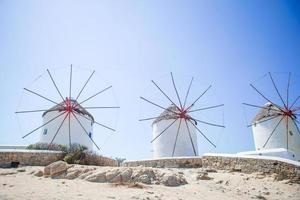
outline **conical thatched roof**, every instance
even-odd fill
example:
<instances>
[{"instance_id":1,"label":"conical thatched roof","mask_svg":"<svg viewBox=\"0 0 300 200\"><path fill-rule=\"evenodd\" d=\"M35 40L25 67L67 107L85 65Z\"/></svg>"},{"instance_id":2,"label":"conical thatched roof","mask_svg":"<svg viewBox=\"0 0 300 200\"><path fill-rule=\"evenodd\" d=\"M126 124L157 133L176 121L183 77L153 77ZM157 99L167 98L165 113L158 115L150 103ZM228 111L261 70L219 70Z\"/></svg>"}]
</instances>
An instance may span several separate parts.
<instances>
[{"instance_id":1,"label":"conical thatched roof","mask_svg":"<svg viewBox=\"0 0 300 200\"><path fill-rule=\"evenodd\" d=\"M269 102L264 105L264 108L261 108L254 118L253 117L252 123L254 123L261 120L265 118L274 117L272 116L277 116L278 114L279 113L274 110L278 110L279 112L279 109L271 103Z\"/></svg>"},{"instance_id":2,"label":"conical thatched roof","mask_svg":"<svg viewBox=\"0 0 300 200\"><path fill-rule=\"evenodd\" d=\"M171 106L170 106L160 114L158 118L157 118L153 121L152 125L159 122L163 120L176 119L180 118L179 117L179 115L180 112L176 106L172 104ZM187 117L188 117L194 121L188 114ZM196 121L195 124L197 124ZM179 114L175 114L176 113L177 113Z\"/></svg>"},{"instance_id":3,"label":"conical thatched roof","mask_svg":"<svg viewBox=\"0 0 300 200\"><path fill-rule=\"evenodd\" d=\"M78 103L76 100L72 99L71 98L72 105L77 105L75 109L74 110L80 114L85 115L91 118L94 123L94 119L92 115L83 107L79 104ZM60 103L52 107L43 113L42 117L44 117L48 112L57 111L64 111L65 109L64 107L65 103L63 102Z\"/></svg>"},{"instance_id":4,"label":"conical thatched roof","mask_svg":"<svg viewBox=\"0 0 300 200\"><path fill-rule=\"evenodd\" d=\"M175 105L172 105L170 106L160 114L158 118L157 118L153 121L152 125L161 121L162 120L177 119L178 117L179 116L172 112L180 113L180 112Z\"/></svg>"}]
</instances>

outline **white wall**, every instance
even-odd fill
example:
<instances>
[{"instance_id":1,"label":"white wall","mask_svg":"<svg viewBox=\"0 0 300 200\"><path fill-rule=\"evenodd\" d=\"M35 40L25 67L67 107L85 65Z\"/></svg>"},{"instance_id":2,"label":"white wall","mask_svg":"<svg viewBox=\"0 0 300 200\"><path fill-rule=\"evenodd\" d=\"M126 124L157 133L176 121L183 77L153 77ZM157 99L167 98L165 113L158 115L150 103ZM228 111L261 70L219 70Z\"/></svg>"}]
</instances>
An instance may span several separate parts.
<instances>
[{"instance_id":1,"label":"white wall","mask_svg":"<svg viewBox=\"0 0 300 200\"><path fill-rule=\"evenodd\" d=\"M295 160L300 160L300 134L297 129L297 128L294 123L290 119L288 126L289 126L289 130L292 134L292 136L289 132L288 136L287 138L286 130L286 123L285 119L283 119L269 140L265 148L263 146L267 140L269 136L281 118L282 117L277 117L277 118L258 124L252 126L253 133L255 145L256 150L271 149L279 148L283 148L287 149L287 139L288 137L288 151L292 152L295 156ZM264 120L268 118L265 118L261 120Z\"/></svg>"},{"instance_id":2,"label":"white wall","mask_svg":"<svg viewBox=\"0 0 300 200\"><path fill-rule=\"evenodd\" d=\"M178 127L179 125L179 121L181 120L177 120L174 124L152 143L153 147L153 157L155 158L166 157L171 157L172 155L174 145ZM184 121L185 120L182 120L181 127L179 133L175 150L174 155L174 157L187 156L195 156L186 125ZM175 120L172 119L170 120L162 120L157 123L153 124L152 129L153 127L153 139L158 135L170 124ZM197 136L195 130L195 129L192 124L188 123L196 153L198 156Z\"/></svg>"},{"instance_id":3,"label":"white wall","mask_svg":"<svg viewBox=\"0 0 300 200\"><path fill-rule=\"evenodd\" d=\"M70 122L71 126L71 142L80 144L84 145L89 148L88 149L92 150L93 146L92 142L80 125L74 116L71 114ZM40 142L45 143L50 143L56 132L63 120L66 114L64 114L56 119L45 126L43 128L40 135ZM62 126L53 143L60 144L68 145L69 147L69 134L68 117L67 117ZM88 133L92 133L92 138L93 136L93 132L91 122L83 117L76 115L77 117ZM61 113L61 112L56 111L52 111L45 114L43 118L43 123L45 123ZM44 134L45 129L47 129L47 134Z\"/></svg>"}]
</instances>

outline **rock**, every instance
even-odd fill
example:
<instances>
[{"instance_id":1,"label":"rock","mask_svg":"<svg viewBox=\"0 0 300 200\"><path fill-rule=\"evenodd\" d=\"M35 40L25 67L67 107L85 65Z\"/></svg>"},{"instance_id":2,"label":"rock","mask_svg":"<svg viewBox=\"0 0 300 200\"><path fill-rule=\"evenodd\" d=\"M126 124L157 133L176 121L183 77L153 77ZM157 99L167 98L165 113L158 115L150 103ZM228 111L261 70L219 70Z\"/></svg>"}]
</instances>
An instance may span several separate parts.
<instances>
[{"instance_id":1,"label":"rock","mask_svg":"<svg viewBox=\"0 0 300 200\"><path fill-rule=\"evenodd\" d=\"M214 178L209 177L207 172L203 172L203 173L198 174L196 178L196 180L210 180Z\"/></svg>"},{"instance_id":2,"label":"rock","mask_svg":"<svg viewBox=\"0 0 300 200\"><path fill-rule=\"evenodd\" d=\"M242 166L240 165L235 165L233 169L230 171L235 172L241 172L242 170Z\"/></svg>"},{"instance_id":3,"label":"rock","mask_svg":"<svg viewBox=\"0 0 300 200\"><path fill-rule=\"evenodd\" d=\"M187 184L187 182L185 178L181 175L179 174L174 173L170 174L167 174L163 176L162 183L166 186L171 186L171 187Z\"/></svg>"},{"instance_id":4,"label":"rock","mask_svg":"<svg viewBox=\"0 0 300 200\"><path fill-rule=\"evenodd\" d=\"M147 176L149 175L146 174L141 175L138 179L139 182L146 184L151 184L151 178Z\"/></svg>"},{"instance_id":5,"label":"rock","mask_svg":"<svg viewBox=\"0 0 300 200\"><path fill-rule=\"evenodd\" d=\"M256 195L257 200L258 199L267 200L264 196L260 195Z\"/></svg>"},{"instance_id":6,"label":"rock","mask_svg":"<svg viewBox=\"0 0 300 200\"><path fill-rule=\"evenodd\" d=\"M270 195L270 192L266 191L268 192L263 192L264 195Z\"/></svg>"},{"instance_id":7,"label":"rock","mask_svg":"<svg viewBox=\"0 0 300 200\"><path fill-rule=\"evenodd\" d=\"M87 171L85 170L77 177L80 179L84 179L93 174L95 172L91 171Z\"/></svg>"},{"instance_id":8,"label":"rock","mask_svg":"<svg viewBox=\"0 0 300 200\"><path fill-rule=\"evenodd\" d=\"M47 166L44 168L44 174L45 176L49 176L50 174L50 166L51 164Z\"/></svg>"},{"instance_id":9,"label":"rock","mask_svg":"<svg viewBox=\"0 0 300 200\"><path fill-rule=\"evenodd\" d=\"M44 168L44 175L50 175L52 179L53 178L56 177L60 178L59 176L63 174L68 168L68 164L66 162L62 161L58 161L53 163L52 163Z\"/></svg>"},{"instance_id":10,"label":"rock","mask_svg":"<svg viewBox=\"0 0 300 200\"><path fill-rule=\"evenodd\" d=\"M118 183L122 182L122 179L120 174L117 174L116 176L112 178L109 182L114 183Z\"/></svg>"},{"instance_id":11,"label":"rock","mask_svg":"<svg viewBox=\"0 0 300 200\"><path fill-rule=\"evenodd\" d=\"M25 169L17 169L17 172L25 172L27 170Z\"/></svg>"},{"instance_id":12,"label":"rock","mask_svg":"<svg viewBox=\"0 0 300 200\"><path fill-rule=\"evenodd\" d=\"M261 179L265 178L265 175L263 175L259 174L258 176L257 174L255 178L257 179Z\"/></svg>"},{"instance_id":13,"label":"rock","mask_svg":"<svg viewBox=\"0 0 300 200\"><path fill-rule=\"evenodd\" d=\"M106 172L100 172L93 174L89 175L84 179L91 182L97 182L102 183L106 182Z\"/></svg>"},{"instance_id":14,"label":"rock","mask_svg":"<svg viewBox=\"0 0 300 200\"><path fill-rule=\"evenodd\" d=\"M286 178L282 175L284 174L276 174L274 177L274 181L281 181L285 179Z\"/></svg>"},{"instance_id":15,"label":"rock","mask_svg":"<svg viewBox=\"0 0 300 200\"><path fill-rule=\"evenodd\" d=\"M148 168L142 168L142 169L135 171L134 170L132 174L132 178L134 181L143 182L143 180L146 184L148 182L150 184L152 180L156 180L156 175L154 171L152 170L154 169Z\"/></svg>"},{"instance_id":16,"label":"rock","mask_svg":"<svg viewBox=\"0 0 300 200\"><path fill-rule=\"evenodd\" d=\"M39 170L33 174L38 177L42 177L44 174L42 170Z\"/></svg>"},{"instance_id":17,"label":"rock","mask_svg":"<svg viewBox=\"0 0 300 200\"><path fill-rule=\"evenodd\" d=\"M132 170L133 169L128 168L130 169L126 169L122 171L120 175L123 182L127 182L131 180Z\"/></svg>"},{"instance_id":18,"label":"rock","mask_svg":"<svg viewBox=\"0 0 300 200\"><path fill-rule=\"evenodd\" d=\"M107 181L112 183L121 182L121 177L119 169L114 169L114 170L106 172L106 179Z\"/></svg>"},{"instance_id":19,"label":"rock","mask_svg":"<svg viewBox=\"0 0 300 200\"><path fill-rule=\"evenodd\" d=\"M67 173L65 178L67 179L71 179L69 180L77 178L82 171L83 170L76 169L74 170L73 170Z\"/></svg>"},{"instance_id":20,"label":"rock","mask_svg":"<svg viewBox=\"0 0 300 200\"><path fill-rule=\"evenodd\" d=\"M207 168L209 169L205 169L205 172L212 173L217 173L217 170L216 170L212 168Z\"/></svg>"}]
</instances>

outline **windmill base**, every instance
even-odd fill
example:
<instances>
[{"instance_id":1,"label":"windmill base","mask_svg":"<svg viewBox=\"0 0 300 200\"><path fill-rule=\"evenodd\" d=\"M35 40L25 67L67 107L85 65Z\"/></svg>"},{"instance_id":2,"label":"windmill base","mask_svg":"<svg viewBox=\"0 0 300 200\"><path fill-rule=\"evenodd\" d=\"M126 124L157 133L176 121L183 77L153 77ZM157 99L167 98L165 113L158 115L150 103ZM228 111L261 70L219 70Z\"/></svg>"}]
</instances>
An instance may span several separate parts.
<instances>
[{"instance_id":1,"label":"windmill base","mask_svg":"<svg viewBox=\"0 0 300 200\"><path fill-rule=\"evenodd\" d=\"M276 148L272 149L266 149L253 151L241 152L236 154L239 155L245 155L262 156L269 156L283 158L291 160L295 160L296 161L300 160L300 159L299 155L295 154L295 153L288 150L284 148Z\"/></svg>"}]
</instances>

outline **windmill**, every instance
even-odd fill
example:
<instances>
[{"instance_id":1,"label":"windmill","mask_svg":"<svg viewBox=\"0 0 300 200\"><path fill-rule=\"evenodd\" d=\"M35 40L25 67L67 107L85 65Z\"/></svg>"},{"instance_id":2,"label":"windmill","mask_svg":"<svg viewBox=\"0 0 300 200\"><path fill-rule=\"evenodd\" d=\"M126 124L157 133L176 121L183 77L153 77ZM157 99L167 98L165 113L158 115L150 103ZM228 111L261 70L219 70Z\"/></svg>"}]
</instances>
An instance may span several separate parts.
<instances>
[{"instance_id":1,"label":"windmill","mask_svg":"<svg viewBox=\"0 0 300 200\"><path fill-rule=\"evenodd\" d=\"M69 71L69 77L67 76L69 82L67 87L68 93L65 99L49 69L46 70L47 78L52 84L58 95L57 96L60 100L46 96L40 92L32 90L33 89L24 88L25 92L38 98L48 103L50 102L53 106L49 108L25 110L19 110L15 112L18 115L37 113L43 118L43 123L25 134L22 138L24 138L42 129L40 136L40 142L44 143L48 143L48 148L49 150L52 144L62 144L70 146L74 143L78 143L87 146L91 151L94 143L98 150L100 149L93 138L93 124L98 125L106 130L114 132L116 130L109 126L95 120L94 116L88 110L116 109L120 107L116 106L84 106L85 103L91 101L97 96L104 93L113 87L109 86L83 99L84 90L87 88L90 81L95 73L95 70L92 72L84 83L84 85L80 87L80 90L76 95L72 88L73 68L71 64ZM42 90L45 94L52 86L48 86Z\"/></svg>"},{"instance_id":2,"label":"windmill","mask_svg":"<svg viewBox=\"0 0 300 200\"><path fill-rule=\"evenodd\" d=\"M163 111L159 116L141 119L138 121L143 121L154 120L152 124L153 132L153 138L151 142L153 146L153 155L156 159L157 157L192 156L198 156L197 137L196 133L199 133L208 143L214 147L217 147L214 143L201 129L198 124L224 128L224 126L209 122L197 119L193 115L194 113L207 110L213 109L224 106L223 104L199 108L195 108L195 106L201 97L203 97L212 86L211 85L193 100L191 104L187 103L191 88L194 78L192 78L189 84L184 100L181 99L178 91L175 82L172 72L170 73L173 87L177 97L178 103L177 103L168 96L155 81L151 81L163 96L168 100L169 104L168 106L161 106L161 105L143 97L140 97L142 100L150 104L163 110Z\"/></svg>"},{"instance_id":3,"label":"windmill","mask_svg":"<svg viewBox=\"0 0 300 200\"><path fill-rule=\"evenodd\" d=\"M284 152L289 155L281 155L281 156L290 158L298 160L300 159L300 134L299 127L300 123L298 118L300 115L300 107L297 103L300 97L298 95L292 102L290 99L290 91L291 73L288 74L288 78L284 96L280 93L272 74L270 72L267 74L276 92L276 94L280 99L280 105L266 95L252 84L249 85L267 102L263 106L250 104L248 103L243 103L244 105L260 109L248 127L252 127L256 151L268 151L273 149L278 155L284 153L279 148L285 148Z\"/></svg>"}]
</instances>

